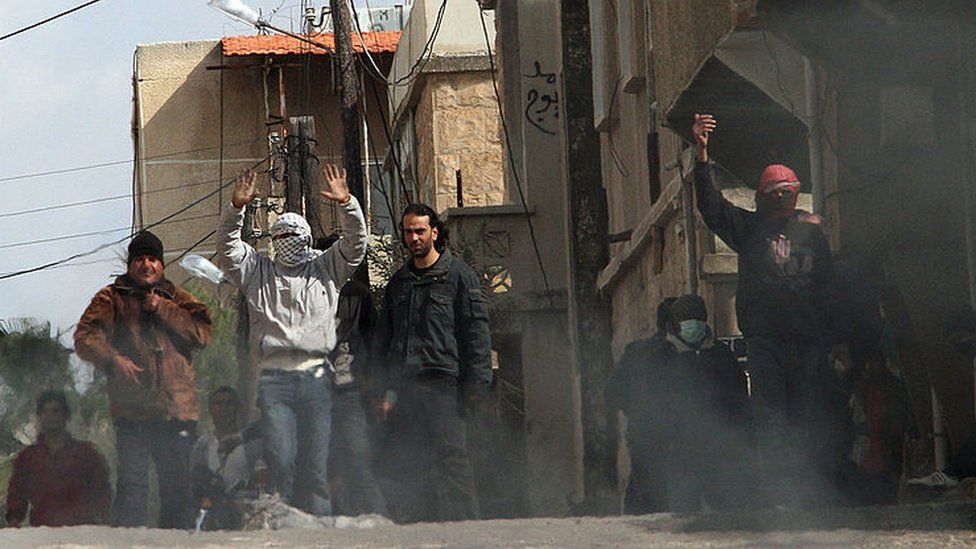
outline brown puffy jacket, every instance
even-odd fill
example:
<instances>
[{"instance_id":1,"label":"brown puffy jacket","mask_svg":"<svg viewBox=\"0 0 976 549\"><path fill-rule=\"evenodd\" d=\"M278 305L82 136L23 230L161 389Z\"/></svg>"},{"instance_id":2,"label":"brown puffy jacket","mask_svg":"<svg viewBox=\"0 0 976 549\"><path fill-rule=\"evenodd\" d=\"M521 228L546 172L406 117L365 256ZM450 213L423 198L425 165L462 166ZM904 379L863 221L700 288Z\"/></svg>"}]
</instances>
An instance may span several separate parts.
<instances>
[{"instance_id":1,"label":"brown puffy jacket","mask_svg":"<svg viewBox=\"0 0 976 549\"><path fill-rule=\"evenodd\" d=\"M74 338L76 354L94 365L108 376L112 417L140 421L165 418L196 421L199 417L199 400L196 392L194 371L190 361L192 351L204 347L212 336L212 322L209 309L190 294L165 280L155 287L163 297L155 314L143 312L141 303L145 292L135 288L128 277L124 275L95 295L78 324ZM126 357L143 369L138 374L138 385L115 371L115 358L120 355Z\"/></svg>"}]
</instances>

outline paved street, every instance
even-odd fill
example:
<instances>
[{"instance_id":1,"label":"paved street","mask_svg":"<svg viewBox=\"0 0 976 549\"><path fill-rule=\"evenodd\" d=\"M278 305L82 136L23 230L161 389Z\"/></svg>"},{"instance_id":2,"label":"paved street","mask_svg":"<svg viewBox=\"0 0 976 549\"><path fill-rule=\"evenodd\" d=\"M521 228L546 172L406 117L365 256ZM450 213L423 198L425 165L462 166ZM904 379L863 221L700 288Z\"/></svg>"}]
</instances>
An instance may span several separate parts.
<instances>
[{"instance_id":1,"label":"paved street","mask_svg":"<svg viewBox=\"0 0 976 549\"><path fill-rule=\"evenodd\" d=\"M197 535L187 533L145 529L114 529L98 527L47 528L0 531L0 546L5 547L304 547L308 546L329 547L584 547L603 546L626 547L895 547L976 546L976 504L945 504L881 508L835 509L820 513L790 512L765 512L686 517L663 514L640 517L585 518L506 520L387 527L370 530L341 529L208 533Z\"/></svg>"}]
</instances>

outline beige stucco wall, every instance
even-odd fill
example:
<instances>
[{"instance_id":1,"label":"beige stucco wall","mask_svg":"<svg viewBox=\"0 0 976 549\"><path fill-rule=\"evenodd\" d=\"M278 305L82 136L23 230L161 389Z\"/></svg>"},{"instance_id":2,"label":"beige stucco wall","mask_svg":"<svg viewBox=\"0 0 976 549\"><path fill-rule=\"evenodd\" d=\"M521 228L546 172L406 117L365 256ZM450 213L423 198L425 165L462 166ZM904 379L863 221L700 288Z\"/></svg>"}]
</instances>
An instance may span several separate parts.
<instances>
[{"instance_id":1,"label":"beige stucco wall","mask_svg":"<svg viewBox=\"0 0 976 549\"><path fill-rule=\"evenodd\" d=\"M137 228L151 224L203 197L213 195L154 229L163 241L171 259L215 229L221 206L230 199L232 177L268 157L266 115L281 116L278 67L267 73L268 97L266 114L262 68L245 67L263 62L265 58L223 58L219 40L141 45L136 49L137 85L134 90L137 164L136 196ZM341 162L341 140L338 101L333 92L330 61L316 57L306 67L299 58L272 58L276 67L284 64L285 117L312 115L316 123L316 153L323 162ZM378 156L382 157L388 148L376 103L367 89L366 111ZM327 234L335 228L331 208L325 207L321 216L308 215L310 222ZM263 175L258 179L261 196L283 196L283 185ZM193 252L208 255L214 251L213 237L207 238ZM181 279L186 275L170 264L171 275ZM381 104L386 107L385 88L380 85ZM258 224L267 230L266 216L260 215ZM225 70L207 70L222 65L232 67ZM226 188L218 190L222 178Z\"/></svg>"},{"instance_id":2,"label":"beige stucco wall","mask_svg":"<svg viewBox=\"0 0 976 549\"><path fill-rule=\"evenodd\" d=\"M422 56L442 57L479 56L488 53L482 29L478 3L473 0L469 2L448 2L443 13L441 26L432 45L425 53L425 47L435 27L439 9L442 4L440 0L415 0L413 4L394 58L390 80L402 80L402 84L394 87L391 94L392 110L398 113L409 101L416 81L410 79L411 70ZM494 11L485 11L484 16L490 40L495 41Z\"/></svg>"},{"instance_id":3,"label":"beige stucco wall","mask_svg":"<svg viewBox=\"0 0 976 549\"><path fill-rule=\"evenodd\" d=\"M610 233L620 233L638 228L652 209L647 135L651 129L650 105L655 99L662 111L675 100L719 41L732 27L733 3L729 0L710 0L706 2L687 2L680 0L614 0L618 3L631 1L635 14L649 8L653 49L647 52L653 58L652 91L644 87L631 93L618 88L613 96L609 124L601 136L602 175L607 194ZM685 293L687 276L684 224L680 192L658 200L672 200L667 212L658 222L662 243L649 245L630 257L631 262L607 292L612 305L613 351L617 358L630 341L650 336L655 330L655 308L663 298ZM664 167L679 157L682 141L677 134L664 127L658 127L659 176L662 194L680 176L677 166ZM728 327L732 301L727 297L730 281L705 280L700 291L709 307L713 323ZM712 251L709 233L699 219L696 224L699 258ZM623 254L629 245L611 243L611 256ZM691 156L685 153L683 169L686 176L691 170ZM610 66L607 78L618 79L616 66Z\"/></svg>"}]
</instances>

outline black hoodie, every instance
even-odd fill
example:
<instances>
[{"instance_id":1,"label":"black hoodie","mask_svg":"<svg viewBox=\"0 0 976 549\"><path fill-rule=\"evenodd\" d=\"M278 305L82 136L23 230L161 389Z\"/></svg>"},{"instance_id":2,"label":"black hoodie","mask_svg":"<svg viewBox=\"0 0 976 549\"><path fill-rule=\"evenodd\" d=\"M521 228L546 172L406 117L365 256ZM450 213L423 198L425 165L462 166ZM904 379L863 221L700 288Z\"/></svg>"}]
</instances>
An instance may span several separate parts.
<instances>
[{"instance_id":1,"label":"black hoodie","mask_svg":"<svg viewBox=\"0 0 976 549\"><path fill-rule=\"evenodd\" d=\"M783 219L776 219L732 205L713 185L710 165L697 161L694 170L697 206L706 225L738 254L738 281L736 304L739 328L745 336L801 336L820 338L825 337L829 318L827 289L831 275L831 256L827 240L818 226L801 220L798 215Z\"/></svg>"}]
</instances>

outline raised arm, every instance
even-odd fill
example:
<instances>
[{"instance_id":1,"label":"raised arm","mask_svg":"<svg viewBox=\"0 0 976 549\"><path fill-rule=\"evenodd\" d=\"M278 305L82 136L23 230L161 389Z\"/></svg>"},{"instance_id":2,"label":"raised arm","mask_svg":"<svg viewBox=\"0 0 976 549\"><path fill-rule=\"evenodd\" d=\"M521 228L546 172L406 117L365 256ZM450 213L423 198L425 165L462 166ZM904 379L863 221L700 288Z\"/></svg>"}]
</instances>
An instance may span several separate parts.
<instances>
[{"instance_id":1,"label":"raised arm","mask_svg":"<svg viewBox=\"0 0 976 549\"><path fill-rule=\"evenodd\" d=\"M320 193L325 199L336 203L342 235L336 244L319 257L318 261L323 262L323 267L340 286L348 278L364 259L367 245L367 232L364 216L359 203L349 192L347 184L345 171L331 164L324 167L323 175L329 189Z\"/></svg>"},{"instance_id":2,"label":"raised arm","mask_svg":"<svg viewBox=\"0 0 976 549\"><path fill-rule=\"evenodd\" d=\"M718 126L712 114L695 114L692 132L696 142L697 150L694 174L697 207L706 225L735 251L739 252L745 230L745 219L750 213L728 201L714 185L711 168L709 164L708 145L710 134Z\"/></svg>"},{"instance_id":3,"label":"raised arm","mask_svg":"<svg viewBox=\"0 0 976 549\"><path fill-rule=\"evenodd\" d=\"M245 213L245 208L258 194L256 187L257 175L249 170L236 178L232 202L224 208L216 233L217 239L218 262L235 284L239 287L245 286L248 278L260 260L260 255L254 248L242 240L242 229Z\"/></svg>"}]
</instances>

